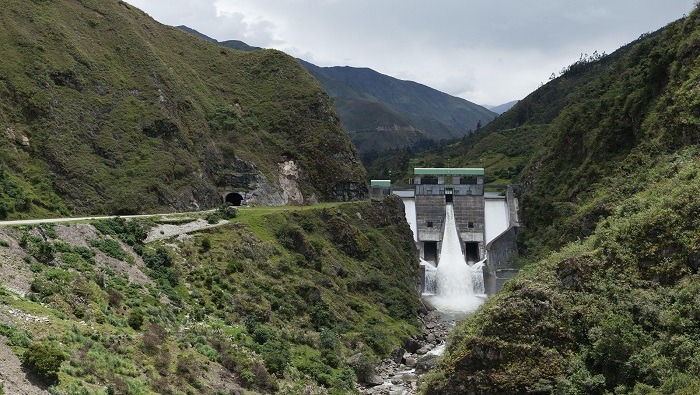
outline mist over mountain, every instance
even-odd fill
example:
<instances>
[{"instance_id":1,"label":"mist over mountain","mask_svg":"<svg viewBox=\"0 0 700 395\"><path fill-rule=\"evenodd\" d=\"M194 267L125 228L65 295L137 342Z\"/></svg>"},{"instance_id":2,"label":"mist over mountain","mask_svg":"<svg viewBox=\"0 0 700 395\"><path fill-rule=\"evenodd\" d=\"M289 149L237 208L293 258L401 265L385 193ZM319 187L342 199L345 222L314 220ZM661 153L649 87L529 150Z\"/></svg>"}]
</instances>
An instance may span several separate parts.
<instances>
[{"instance_id":1,"label":"mist over mountain","mask_svg":"<svg viewBox=\"0 0 700 395\"><path fill-rule=\"evenodd\" d=\"M501 114L507 111L511 108L516 104L517 104L519 100L515 100L500 105L494 106L484 106L488 109L500 115Z\"/></svg>"}]
</instances>

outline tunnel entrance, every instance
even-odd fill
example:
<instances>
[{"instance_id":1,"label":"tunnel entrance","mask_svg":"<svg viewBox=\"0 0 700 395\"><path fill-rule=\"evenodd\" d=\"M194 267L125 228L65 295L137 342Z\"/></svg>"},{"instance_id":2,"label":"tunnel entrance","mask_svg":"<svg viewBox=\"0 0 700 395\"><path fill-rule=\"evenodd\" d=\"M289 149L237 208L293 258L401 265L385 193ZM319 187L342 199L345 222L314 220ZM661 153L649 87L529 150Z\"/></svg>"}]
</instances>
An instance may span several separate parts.
<instances>
[{"instance_id":1,"label":"tunnel entrance","mask_svg":"<svg viewBox=\"0 0 700 395\"><path fill-rule=\"evenodd\" d=\"M243 201L243 196L239 193L235 192L231 192L226 195L225 199L225 203L234 206L241 206L241 205Z\"/></svg>"},{"instance_id":2,"label":"tunnel entrance","mask_svg":"<svg viewBox=\"0 0 700 395\"><path fill-rule=\"evenodd\" d=\"M465 260L467 264L471 265L478 262L480 257L479 250L479 242L465 242Z\"/></svg>"},{"instance_id":3,"label":"tunnel entrance","mask_svg":"<svg viewBox=\"0 0 700 395\"><path fill-rule=\"evenodd\" d=\"M424 259L429 262L437 263L437 242L435 241L426 241L428 242L424 242Z\"/></svg>"}]
</instances>

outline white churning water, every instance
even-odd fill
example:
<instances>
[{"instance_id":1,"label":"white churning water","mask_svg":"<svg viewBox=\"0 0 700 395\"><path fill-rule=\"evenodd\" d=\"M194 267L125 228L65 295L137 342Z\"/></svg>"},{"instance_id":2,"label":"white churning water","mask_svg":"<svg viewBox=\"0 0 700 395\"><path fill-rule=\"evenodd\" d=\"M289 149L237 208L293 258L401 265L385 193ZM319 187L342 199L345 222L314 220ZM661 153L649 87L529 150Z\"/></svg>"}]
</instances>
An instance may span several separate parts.
<instances>
[{"instance_id":1,"label":"white churning water","mask_svg":"<svg viewBox=\"0 0 700 395\"><path fill-rule=\"evenodd\" d=\"M437 268L430 263L420 258L421 265L424 269L425 278L424 283L424 287L423 296L434 295L436 291L437 273Z\"/></svg>"},{"instance_id":2,"label":"white churning water","mask_svg":"<svg viewBox=\"0 0 700 395\"><path fill-rule=\"evenodd\" d=\"M484 302L483 287L483 273L482 268L484 261L479 262L472 267L468 266L463 256L454 218L454 210L452 204L446 204L445 225L436 276L436 295L428 300L440 311L451 314L469 313L475 310Z\"/></svg>"}]
</instances>

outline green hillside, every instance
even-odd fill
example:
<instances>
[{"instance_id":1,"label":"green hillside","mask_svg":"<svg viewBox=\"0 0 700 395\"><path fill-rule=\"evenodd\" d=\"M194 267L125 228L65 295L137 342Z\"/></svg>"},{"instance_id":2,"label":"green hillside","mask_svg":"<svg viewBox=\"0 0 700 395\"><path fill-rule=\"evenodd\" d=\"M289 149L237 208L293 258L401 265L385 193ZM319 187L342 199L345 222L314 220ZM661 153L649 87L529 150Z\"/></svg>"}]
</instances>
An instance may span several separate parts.
<instances>
[{"instance_id":1,"label":"green hillside","mask_svg":"<svg viewBox=\"0 0 700 395\"><path fill-rule=\"evenodd\" d=\"M44 1L12 0L3 3L0 72L0 218L78 213L130 213L212 207L221 203L220 191L233 190L249 192L262 204L280 204L293 202L300 203L363 197L365 189L365 173L325 92L294 59L278 51L266 50L247 53L220 47L156 22L141 11L121 1ZM285 161L293 161L292 171L281 175L278 167Z\"/></svg>"},{"instance_id":2,"label":"green hillside","mask_svg":"<svg viewBox=\"0 0 700 395\"><path fill-rule=\"evenodd\" d=\"M367 68L339 67L319 67L301 60L302 65L308 69L334 99L343 124L363 157L374 157L379 153L396 148L411 147L421 140L431 140L435 141L458 138L477 128L478 124L486 124L494 118L496 114L478 105L414 82L395 79ZM386 133L390 129L394 133Z\"/></svg>"},{"instance_id":3,"label":"green hillside","mask_svg":"<svg viewBox=\"0 0 700 395\"><path fill-rule=\"evenodd\" d=\"M480 312L456 327L446 357L422 390L426 394L695 394L700 392L700 328L698 322L700 247L700 198L700 149L700 126L697 87L700 82L700 12L696 9L688 16L601 59L583 59L570 67L562 76L546 84L470 139L444 150L445 155L468 152L472 163L494 157L500 135L509 137L517 155L502 157L525 166L501 177L519 182L523 189L521 199L523 232L519 235L525 257L520 277L509 282L502 293L489 300Z\"/></svg>"},{"instance_id":4,"label":"green hillside","mask_svg":"<svg viewBox=\"0 0 700 395\"><path fill-rule=\"evenodd\" d=\"M355 381L419 330L417 285L418 263L414 257L410 229L404 218L401 200L395 198L382 201L335 204L295 208L243 208L232 221L208 230L146 242L162 230L187 220L160 223L105 220L95 223L0 229L0 354L5 362L0 369L0 384L4 383L5 394L35 393L37 386L51 385L51 394L344 394L355 393ZM20 378L7 375L23 366L29 374L36 373L35 384L18 385Z\"/></svg>"},{"instance_id":5,"label":"green hillside","mask_svg":"<svg viewBox=\"0 0 700 395\"><path fill-rule=\"evenodd\" d=\"M497 114L483 107L414 82L399 80L366 68L342 67L320 67L300 59L300 64L309 71L331 97L351 140L360 153L364 163L369 164L388 151L399 148L432 145L441 140L451 140L461 137L493 119ZM208 41L231 48L246 51L253 51L262 49L237 40L232 40L220 42L186 26L179 26L178 28Z\"/></svg>"}]
</instances>

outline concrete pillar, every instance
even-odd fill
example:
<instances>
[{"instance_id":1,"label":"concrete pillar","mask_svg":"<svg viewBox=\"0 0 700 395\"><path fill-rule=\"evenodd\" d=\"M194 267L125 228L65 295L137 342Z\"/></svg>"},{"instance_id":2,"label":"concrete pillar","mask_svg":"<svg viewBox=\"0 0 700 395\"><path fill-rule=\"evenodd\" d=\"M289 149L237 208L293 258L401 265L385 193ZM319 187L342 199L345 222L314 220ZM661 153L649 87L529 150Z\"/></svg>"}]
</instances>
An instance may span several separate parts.
<instances>
[{"instance_id":1,"label":"concrete pillar","mask_svg":"<svg viewBox=\"0 0 700 395\"><path fill-rule=\"evenodd\" d=\"M506 191L506 200L508 205L509 213L509 224L512 226L519 226L518 209L518 201L514 194L513 187L509 185Z\"/></svg>"}]
</instances>

